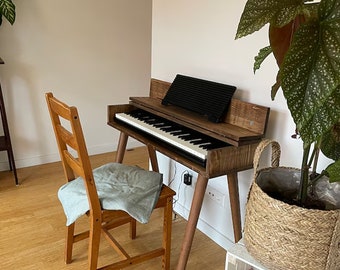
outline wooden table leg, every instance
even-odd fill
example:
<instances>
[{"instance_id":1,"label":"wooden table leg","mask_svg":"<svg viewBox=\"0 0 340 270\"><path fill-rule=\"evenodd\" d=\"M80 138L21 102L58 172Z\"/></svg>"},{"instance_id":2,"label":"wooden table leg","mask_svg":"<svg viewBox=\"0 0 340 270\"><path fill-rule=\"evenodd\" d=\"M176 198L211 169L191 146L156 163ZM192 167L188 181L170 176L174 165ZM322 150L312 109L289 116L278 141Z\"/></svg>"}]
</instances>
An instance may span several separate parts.
<instances>
[{"instance_id":1,"label":"wooden table leg","mask_svg":"<svg viewBox=\"0 0 340 270\"><path fill-rule=\"evenodd\" d=\"M120 135L117 149L116 156L116 162L118 163L122 163L124 156L127 144L128 139L128 135L123 132L121 132Z\"/></svg>"},{"instance_id":2,"label":"wooden table leg","mask_svg":"<svg viewBox=\"0 0 340 270\"><path fill-rule=\"evenodd\" d=\"M235 243L239 241L242 237L242 233L241 218L240 209L239 194L238 181L237 172L233 172L235 173L231 173L227 174L228 183L229 195L230 203L232 218L234 234L234 237Z\"/></svg>"},{"instance_id":3,"label":"wooden table leg","mask_svg":"<svg viewBox=\"0 0 340 270\"><path fill-rule=\"evenodd\" d=\"M153 171L158 172L159 172L159 168L158 163L156 151L154 147L151 146L153 145L148 145L148 151L151 164L152 168Z\"/></svg>"},{"instance_id":4,"label":"wooden table leg","mask_svg":"<svg viewBox=\"0 0 340 270\"><path fill-rule=\"evenodd\" d=\"M208 181L208 179L199 174L198 176L196 185L192 202L189 216L183 241L178 263L176 270L185 270L187 262L191 248L196 228L203 201Z\"/></svg>"}]
</instances>

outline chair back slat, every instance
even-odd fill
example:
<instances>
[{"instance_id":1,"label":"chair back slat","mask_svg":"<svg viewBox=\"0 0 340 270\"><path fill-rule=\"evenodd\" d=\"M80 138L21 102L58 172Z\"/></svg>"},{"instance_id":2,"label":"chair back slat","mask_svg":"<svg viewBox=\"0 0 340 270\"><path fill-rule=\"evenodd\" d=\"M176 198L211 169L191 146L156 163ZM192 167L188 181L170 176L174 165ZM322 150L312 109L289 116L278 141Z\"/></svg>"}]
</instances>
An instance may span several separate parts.
<instances>
[{"instance_id":1,"label":"chair back slat","mask_svg":"<svg viewBox=\"0 0 340 270\"><path fill-rule=\"evenodd\" d=\"M82 167L78 159L77 159L69 152L65 150L63 152L63 157L64 159L77 176L80 176L84 178L84 172ZM71 180L73 180L72 178Z\"/></svg>"},{"instance_id":2,"label":"chair back slat","mask_svg":"<svg viewBox=\"0 0 340 270\"><path fill-rule=\"evenodd\" d=\"M61 125L57 125L57 131L60 138L65 144L69 146L73 149L77 151L78 151L77 147L78 147L75 136L69 131L64 127Z\"/></svg>"},{"instance_id":3,"label":"chair back slat","mask_svg":"<svg viewBox=\"0 0 340 270\"><path fill-rule=\"evenodd\" d=\"M64 103L52 97L53 99L53 101L49 103L50 108L54 111L56 115L60 116L65 119L69 120L71 117L71 107L70 107Z\"/></svg>"}]
</instances>

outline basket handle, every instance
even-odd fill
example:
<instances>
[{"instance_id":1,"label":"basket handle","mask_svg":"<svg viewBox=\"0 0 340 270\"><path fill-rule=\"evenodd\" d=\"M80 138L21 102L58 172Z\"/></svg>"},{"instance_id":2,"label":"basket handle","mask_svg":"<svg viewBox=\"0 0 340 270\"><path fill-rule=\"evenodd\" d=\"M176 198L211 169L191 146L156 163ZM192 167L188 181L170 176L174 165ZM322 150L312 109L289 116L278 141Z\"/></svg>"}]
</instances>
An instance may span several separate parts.
<instances>
[{"instance_id":1,"label":"basket handle","mask_svg":"<svg viewBox=\"0 0 340 270\"><path fill-rule=\"evenodd\" d=\"M275 141L267 139L263 139L259 144L256 149L255 151L253 163L254 173L255 175L258 171L259 163L262 153L266 147L270 145L272 146L271 157L271 166L273 167L277 167L279 166L280 158L281 151L279 143Z\"/></svg>"}]
</instances>

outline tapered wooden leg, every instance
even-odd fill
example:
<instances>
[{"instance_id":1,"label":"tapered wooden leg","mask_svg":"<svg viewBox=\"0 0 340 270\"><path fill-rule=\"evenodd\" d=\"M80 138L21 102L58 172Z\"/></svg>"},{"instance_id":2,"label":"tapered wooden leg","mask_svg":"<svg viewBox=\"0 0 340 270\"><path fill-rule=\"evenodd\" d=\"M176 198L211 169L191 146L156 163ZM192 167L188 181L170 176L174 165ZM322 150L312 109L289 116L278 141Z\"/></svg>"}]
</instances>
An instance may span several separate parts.
<instances>
[{"instance_id":1,"label":"tapered wooden leg","mask_svg":"<svg viewBox=\"0 0 340 270\"><path fill-rule=\"evenodd\" d=\"M101 223L100 219L93 219L95 220L91 220L91 225L90 230L89 241L88 260L89 270L96 270L97 268L98 261L99 249L101 233Z\"/></svg>"},{"instance_id":2,"label":"tapered wooden leg","mask_svg":"<svg viewBox=\"0 0 340 270\"><path fill-rule=\"evenodd\" d=\"M208 179L199 174L198 177L191 206L191 208L185 233L179 258L178 264L176 270L185 270L187 262L192 244L194 236L195 231L197 224L205 193L208 181Z\"/></svg>"},{"instance_id":3,"label":"tapered wooden leg","mask_svg":"<svg viewBox=\"0 0 340 270\"><path fill-rule=\"evenodd\" d=\"M72 262L72 254L73 246L74 240L73 242L74 231L75 223L71 224L72 225L67 226L66 231L66 235L65 252L65 263L68 264Z\"/></svg>"},{"instance_id":4,"label":"tapered wooden leg","mask_svg":"<svg viewBox=\"0 0 340 270\"><path fill-rule=\"evenodd\" d=\"M155 148L150 145L148 145L148 151L151 164L152 168L153 171L158 172L159 172L159 169L157 157Z\"/></svg>"},{"instance_id":5,"label":"tapered wooden leg","mask_svg":"<svg viewBox=\"0 0 340 270\"><path fill-rule=\"evenodd\" d=\"M242 237L242 229L241 220L240 207L239 196L238 179L236 171L235 173L231 173L227 174L228 184L230 203L232 218L234 234L234 238L235 242L238 242Z\"/></svg>"},{"instance_id":6,"label":"tapered wooden leg","mask_svg":"<svg viewBox=\"0 0 340 270\"><path fill-rule=\"evenodd\" d=\"M172 222L172 211L173 209L172 204L173 202L172 197L168 197L170 198L167 198L167 202L165 207L164 209L163 230L163 248L165 249L165 253L162 258L162 270L166 270L170 269L170 262L171 242Z\"/></svg>"},{"instance_id":7,"label":"tapered wooden leg","mask_svg":"<svg viewBox=\"0 0 340 270\"><path fill-rule=\"evenodd\" d=\"M128 135L122 132L120 134L119 143L118 141L118 146L116 154L116 162L118 163L122 163L124 156L127 144L128 139Z\"/></svg>"},{"instance_id":8,"label":"tapered wooden leg","mask_svg":"<svg viewBox=\"0 0 340 270\"><path fill-rule=\"evenodd\" d=\"M131 217L130 226L130 237L131 239L135 239L136 237L136 220L132 218Z\"/></svg>"}]
</instances>

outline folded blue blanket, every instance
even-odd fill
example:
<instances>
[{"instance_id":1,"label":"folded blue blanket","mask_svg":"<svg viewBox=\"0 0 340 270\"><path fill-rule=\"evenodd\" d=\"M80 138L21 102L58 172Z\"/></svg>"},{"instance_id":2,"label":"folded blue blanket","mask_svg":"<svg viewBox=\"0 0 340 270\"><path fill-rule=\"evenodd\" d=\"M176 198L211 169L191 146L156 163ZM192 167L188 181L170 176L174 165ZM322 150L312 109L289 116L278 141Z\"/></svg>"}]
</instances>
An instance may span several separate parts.
<instances>
[{"instance_id":1,"label":"folded blue blanket","mask_svg":"<svg viewBox=\"0 0 340 270\"><path fill-rule=\"evenodd\" d=\"M93 170L93 173L100 202L103 209L110 210L121 210L125 211L138 221L142 223L147 223L159 197L162 185L162 174L155 172L145 170L135 166L130 166L118 163L109 163ZM76 221L76 219L85 214L89 209L89 205L83 179L80 177L62 186L58 192L58 197L63 207L67 220L66 226L68 226Z\"/></svg>"}]
</instances>

